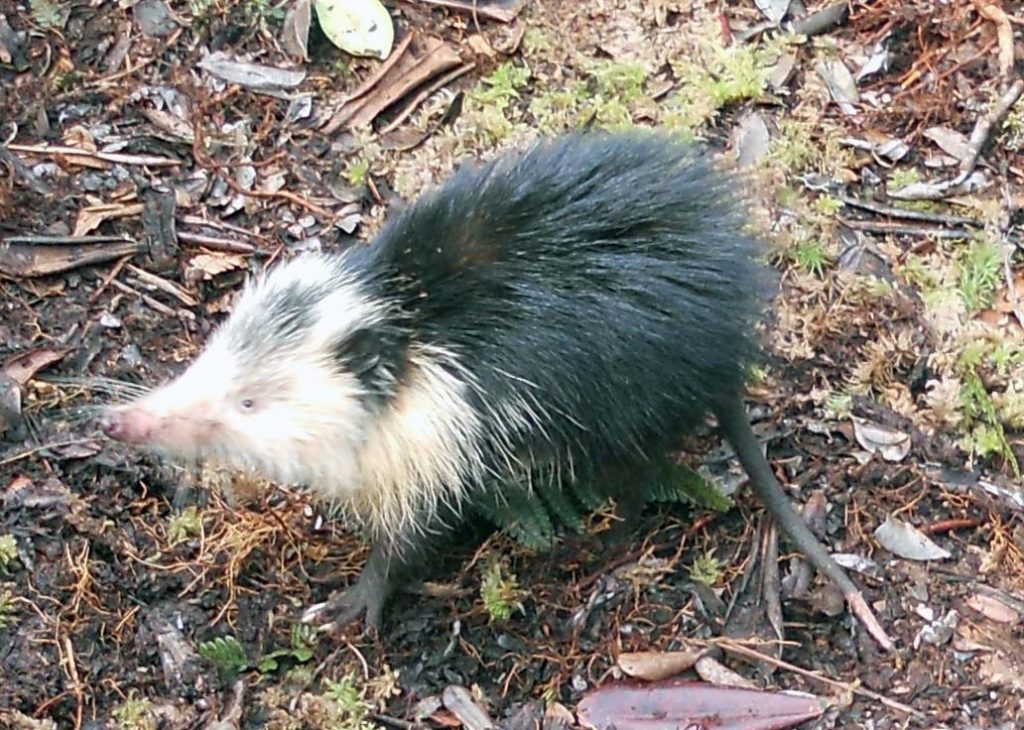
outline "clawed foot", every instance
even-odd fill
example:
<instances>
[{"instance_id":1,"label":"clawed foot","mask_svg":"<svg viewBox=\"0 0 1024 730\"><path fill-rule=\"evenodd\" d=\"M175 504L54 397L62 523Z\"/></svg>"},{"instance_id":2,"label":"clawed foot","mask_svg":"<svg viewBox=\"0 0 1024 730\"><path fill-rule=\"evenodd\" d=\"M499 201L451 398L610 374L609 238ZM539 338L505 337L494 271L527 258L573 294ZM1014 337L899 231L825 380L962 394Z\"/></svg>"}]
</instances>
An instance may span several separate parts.
<instances>
[{"instance_id":1,"label":"clawed foot","mask_svg":"<svg viewBox=\"0 0 1024 730\"><path fill-rule=\"evenodd\" d=\"M384 607L394 590L394 586L389 574L389 561L384 553L375 548L371 553L366 565L355 584L343 590L334 592L326 601L309 607L303 614L301 621L305 623L316 624L324 631L335 631L365 616L365 626L374 631L379 631Z\"/></svg>"}]
</instances>

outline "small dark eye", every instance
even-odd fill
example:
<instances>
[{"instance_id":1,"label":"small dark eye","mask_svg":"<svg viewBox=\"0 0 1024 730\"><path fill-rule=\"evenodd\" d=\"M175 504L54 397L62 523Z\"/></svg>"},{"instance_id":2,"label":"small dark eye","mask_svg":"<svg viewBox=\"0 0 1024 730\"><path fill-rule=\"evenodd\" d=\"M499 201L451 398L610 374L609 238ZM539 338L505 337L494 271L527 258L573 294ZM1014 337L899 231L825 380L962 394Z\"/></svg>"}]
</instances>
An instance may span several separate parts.
<instances>
[{"instance_id":1,"label":"small dark eye","mask_svg":"<svg viewBox=\"0 0 1024 730\"><path fill-rule=\"evenodd\" d=\"M247 398L242 400L240 405L243 410L247 411L251 410L254 406L254 400Z\"/></svg>"}]
</instances>

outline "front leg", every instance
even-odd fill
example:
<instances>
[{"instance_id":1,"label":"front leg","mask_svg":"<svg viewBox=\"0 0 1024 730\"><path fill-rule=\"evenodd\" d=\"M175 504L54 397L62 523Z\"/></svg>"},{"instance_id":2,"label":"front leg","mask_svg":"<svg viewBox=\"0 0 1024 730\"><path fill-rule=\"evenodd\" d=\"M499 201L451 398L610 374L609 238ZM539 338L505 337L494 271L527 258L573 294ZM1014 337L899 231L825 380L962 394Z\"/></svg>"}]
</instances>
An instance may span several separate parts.
<instances>
[{"instance_id":1,"label":"front leg","mask_svg":"<svg viewBox=\"0 0 1024 730\"><path fill-rule=\"evenodd\" d=\"M332 594L327 601L309 607L304 613L301 620L305 623L319 623L323 629L332 630L350 624L365 615L365 626L379 632L384 607L397 588L398 583L395 574L404 562L384 543L377 543L373 548L355 584Z\"/></svg>"},{"instance_id":2,"label":"front leg","mask_svg":"<svg viewBox=\"0 0 1024 730\"><path fill-rule=\"evenodd\" d=\"M399 586L414 584L422 579L435 558L443 558L442 546L448 545L454 536L452 531L462 524L463 513L445 505L438 510L422 514L418 521L420 529L413 534L406 534L392 538L386 536L377 540L356 582L347 588L333 593L327 601L310 607L304 613L301 620L305 623L314 623L331 630L343 627L364 617L366 628L379 631L384 610Z\"/></svg>"}]
</instances>

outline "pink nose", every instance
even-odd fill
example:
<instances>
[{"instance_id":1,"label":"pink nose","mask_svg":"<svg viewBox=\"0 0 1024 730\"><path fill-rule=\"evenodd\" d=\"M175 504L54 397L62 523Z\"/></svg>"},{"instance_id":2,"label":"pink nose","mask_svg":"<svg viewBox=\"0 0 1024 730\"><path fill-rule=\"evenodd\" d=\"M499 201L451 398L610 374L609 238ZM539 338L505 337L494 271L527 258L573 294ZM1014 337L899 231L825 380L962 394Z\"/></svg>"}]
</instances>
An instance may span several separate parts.
<instances>
[{"instance_id":1,"label":"pink nose","mask_svg":"<svg viewBox=\"0 0 1024 730\"><path fill-rule=\"evenodd\" d=\"M99 421L99 426L107 436L116 440L129 443L143 443L151 440L159 422L158 418L139 408L129 408L121 410L113 410L106 413Z\"/></svg>"}]
</instances>

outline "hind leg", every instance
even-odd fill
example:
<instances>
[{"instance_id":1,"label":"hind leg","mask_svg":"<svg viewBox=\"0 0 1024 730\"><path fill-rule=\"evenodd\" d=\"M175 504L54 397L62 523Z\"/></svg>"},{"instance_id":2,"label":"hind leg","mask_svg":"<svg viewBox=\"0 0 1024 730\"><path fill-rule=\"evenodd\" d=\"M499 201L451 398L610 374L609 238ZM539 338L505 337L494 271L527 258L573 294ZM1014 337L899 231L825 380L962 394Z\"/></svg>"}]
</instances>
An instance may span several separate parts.
<instances>
[{"instance_id":1,"label":"hind leg","mask_svg":"<svg viewBox=\"0 0 1024 730\"><path fill-rule=\"evenodd\" d=\"M629 463L614 465L602 471L601 478L602 491L615 501L615 510L616 522L604 537L609 545L618 545L627 541L636 531L639 526L644 509L648 501L650 485L653 477L652 470L649 464Z\"/></svg>"}]
</instances>

